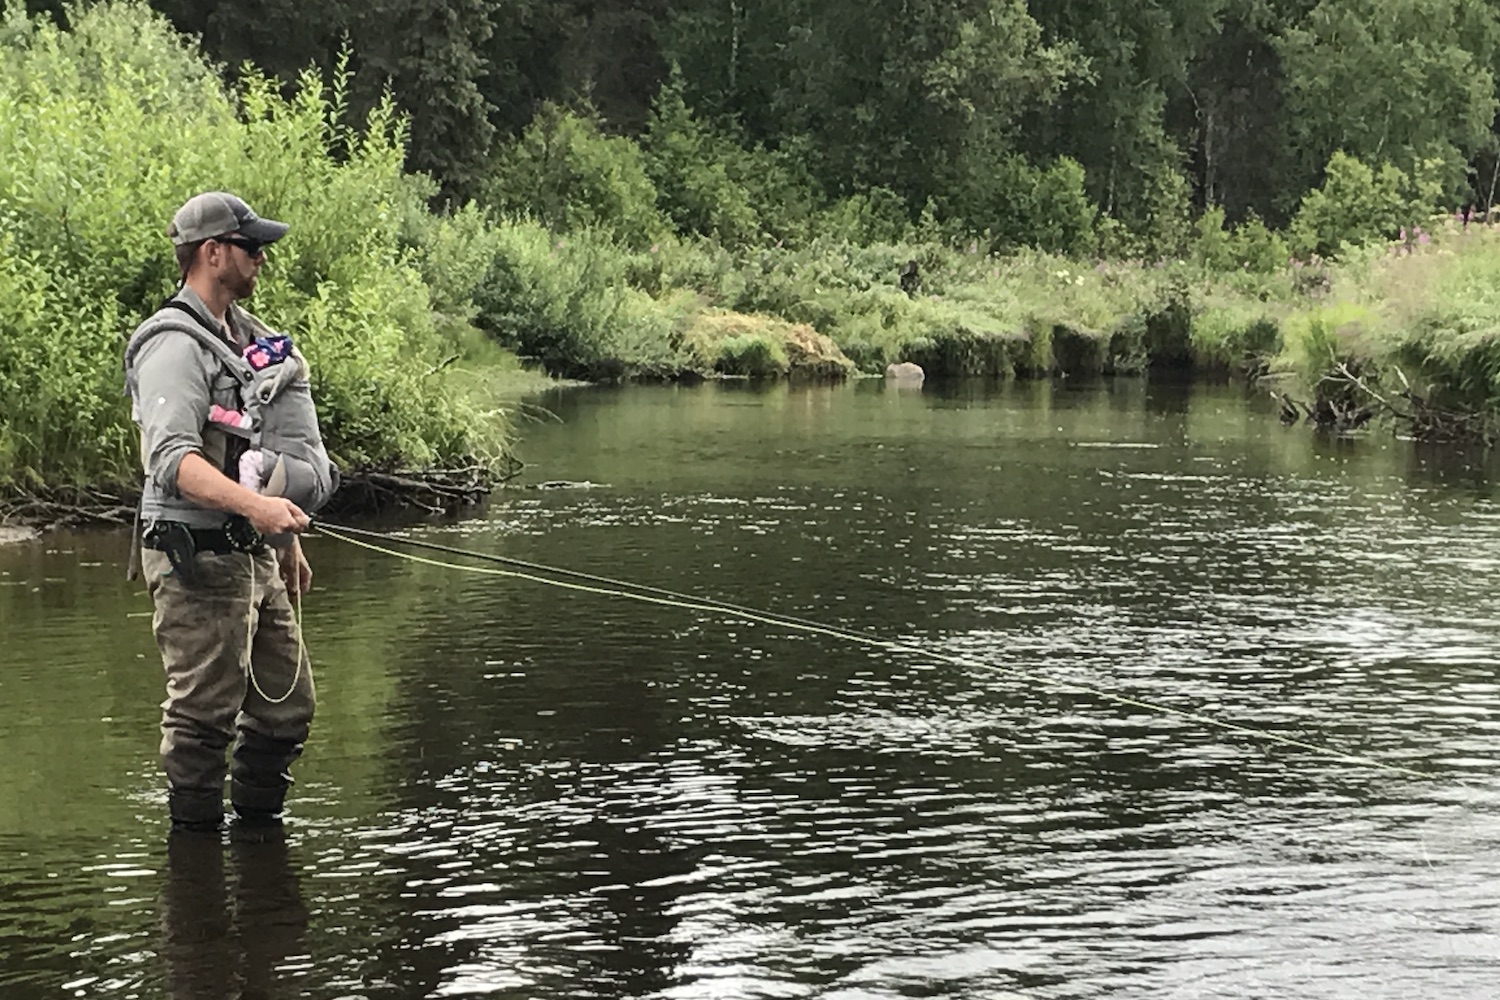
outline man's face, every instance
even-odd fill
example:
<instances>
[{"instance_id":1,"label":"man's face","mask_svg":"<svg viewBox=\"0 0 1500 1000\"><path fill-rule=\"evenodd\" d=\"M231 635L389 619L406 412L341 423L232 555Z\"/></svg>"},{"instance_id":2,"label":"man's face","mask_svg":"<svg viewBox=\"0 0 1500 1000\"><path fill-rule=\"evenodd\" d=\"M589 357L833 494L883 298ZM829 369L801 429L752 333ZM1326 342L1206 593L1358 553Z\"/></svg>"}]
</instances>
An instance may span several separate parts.
<instances>
[{"instance_id":1,"label":"man's face","mask_svg":"<svg viewBox=\"0 0 1500 1000\"><path fill-rule=\"evenodd\" d=\"M237 300L246 299L252 295L256 286L260 269L265 260L264 247L236 233L209 240L205 247L205 259L220 284Z\"/></svg>"}]
</instances>

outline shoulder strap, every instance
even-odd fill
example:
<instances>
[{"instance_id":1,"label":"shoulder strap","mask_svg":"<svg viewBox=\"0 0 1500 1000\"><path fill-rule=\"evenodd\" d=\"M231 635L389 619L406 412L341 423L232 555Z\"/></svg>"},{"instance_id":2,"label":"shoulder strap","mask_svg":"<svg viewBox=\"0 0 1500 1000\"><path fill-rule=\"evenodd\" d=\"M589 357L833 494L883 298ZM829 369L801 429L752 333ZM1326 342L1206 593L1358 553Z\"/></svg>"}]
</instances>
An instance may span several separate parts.
<instances>
[{"instance_id":1,"label":"shoulder strap","mask_svg":"<svg viewBox=\"0 0 1500 1000\"><path fill-rule=\"evenodd\" d=\"M124 361L127 372L144 344L161 333L169 331L182 332L194 337L200 345L208 349L243 386L251 385L256 379L255 370L224 338L206 328L201 319L192 308L176 300L171 300L138 330L127 346ZM195 321L178 320L164 313L169 309L181 310Z\"/></svg>"}]
</instances>

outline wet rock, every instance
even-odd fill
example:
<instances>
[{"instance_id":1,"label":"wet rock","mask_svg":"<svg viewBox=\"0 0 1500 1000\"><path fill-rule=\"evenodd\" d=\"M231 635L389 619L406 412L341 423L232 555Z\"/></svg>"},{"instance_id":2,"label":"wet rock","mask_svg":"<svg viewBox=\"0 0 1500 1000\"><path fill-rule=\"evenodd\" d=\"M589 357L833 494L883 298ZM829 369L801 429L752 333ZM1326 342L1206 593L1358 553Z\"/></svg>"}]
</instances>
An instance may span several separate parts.
<instances>
[{"instance_id":1,"label":"wet rock","mask_svg":"<svg viewBox=\"0 0 1500 1000\"><path fill-rule=\"evenodd\" d=\"M884 376L899 383L921 383L925 378L925 372L919 365L909 362L902 362L889 365Z\"/></svg>"},{"instance_id":2,"label":"wet rock","mask_svg":"<svg viewBox=\"0 0 1500 1000\"><path fill-rule=\"evenodd\" d=\"M22 526L0 525L0 545L11 544L27 541L37 537L38 533L35 529Z\"/></svg>"}]
</instances>

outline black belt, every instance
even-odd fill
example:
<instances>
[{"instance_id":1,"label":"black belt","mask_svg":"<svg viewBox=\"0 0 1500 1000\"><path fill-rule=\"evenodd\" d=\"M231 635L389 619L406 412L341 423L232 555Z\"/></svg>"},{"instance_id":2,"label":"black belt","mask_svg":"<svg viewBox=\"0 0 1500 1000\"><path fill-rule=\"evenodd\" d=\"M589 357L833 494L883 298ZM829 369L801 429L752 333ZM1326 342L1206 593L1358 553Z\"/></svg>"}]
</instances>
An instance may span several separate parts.
<instances>
[{"instance_id":1,"label":"black belt","mask_svg":"<svg viewBox=\"0 0 1500 1000\"><path fill-rule=\"evenodd\" d=\"M143 536L142 543L144 547L170 553L175 549L181 552L184 536L191 539L191 552L205 552L213 554L226 554L236 552L259 552L265 543L248 523L243 521L233 522L221 528L201 528L188 526L180 522L156 521Z\"/></svg>"}]
</instances>

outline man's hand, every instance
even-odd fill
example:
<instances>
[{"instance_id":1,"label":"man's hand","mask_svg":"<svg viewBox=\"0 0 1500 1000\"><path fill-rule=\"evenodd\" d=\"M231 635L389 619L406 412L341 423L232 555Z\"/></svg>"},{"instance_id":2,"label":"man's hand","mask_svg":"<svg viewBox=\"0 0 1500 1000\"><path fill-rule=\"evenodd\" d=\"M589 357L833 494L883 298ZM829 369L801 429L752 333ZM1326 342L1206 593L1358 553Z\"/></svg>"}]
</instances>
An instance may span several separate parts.
<instances>
[{"instance_id":1,"label":"man's hand","mask_svg":"<svg viewBox=\"0 0 1500 1000\"><path fill-rule=\"evenodd\" d=\"M265 496L242 486L209 463L202 455L194 452L183 457L178 472L178 491L186 498L204 507L244 515L262 535L298 534L310 526L310 518L295 504L285 498Z\"/></svg>"},{"instance_id":2,"label":"man's hand","mask_svg":"<svg viewBox=\"0 0 1500 1000\"><path fill-rule=\"evenodd\" d=\"M312 570L302 551L299 538L293 537L291 544L278 550L280 574L286 585L289 597L294 605L299 603L300 597L310 589L312 577Z\"/></svg>"},{"instance_id":3,"label":"man's hand","mask_svg":"<svg viewBox=\"0 0 1500 1000\"><path fill-rule=\"evenodd\" d=\"M252 507L244 512L254 528L263 535L271 536L289 533L297 534L306 530L310 524L310 518L295 504L286 498L263 496Z\"/></svg>"}]
</instances>

